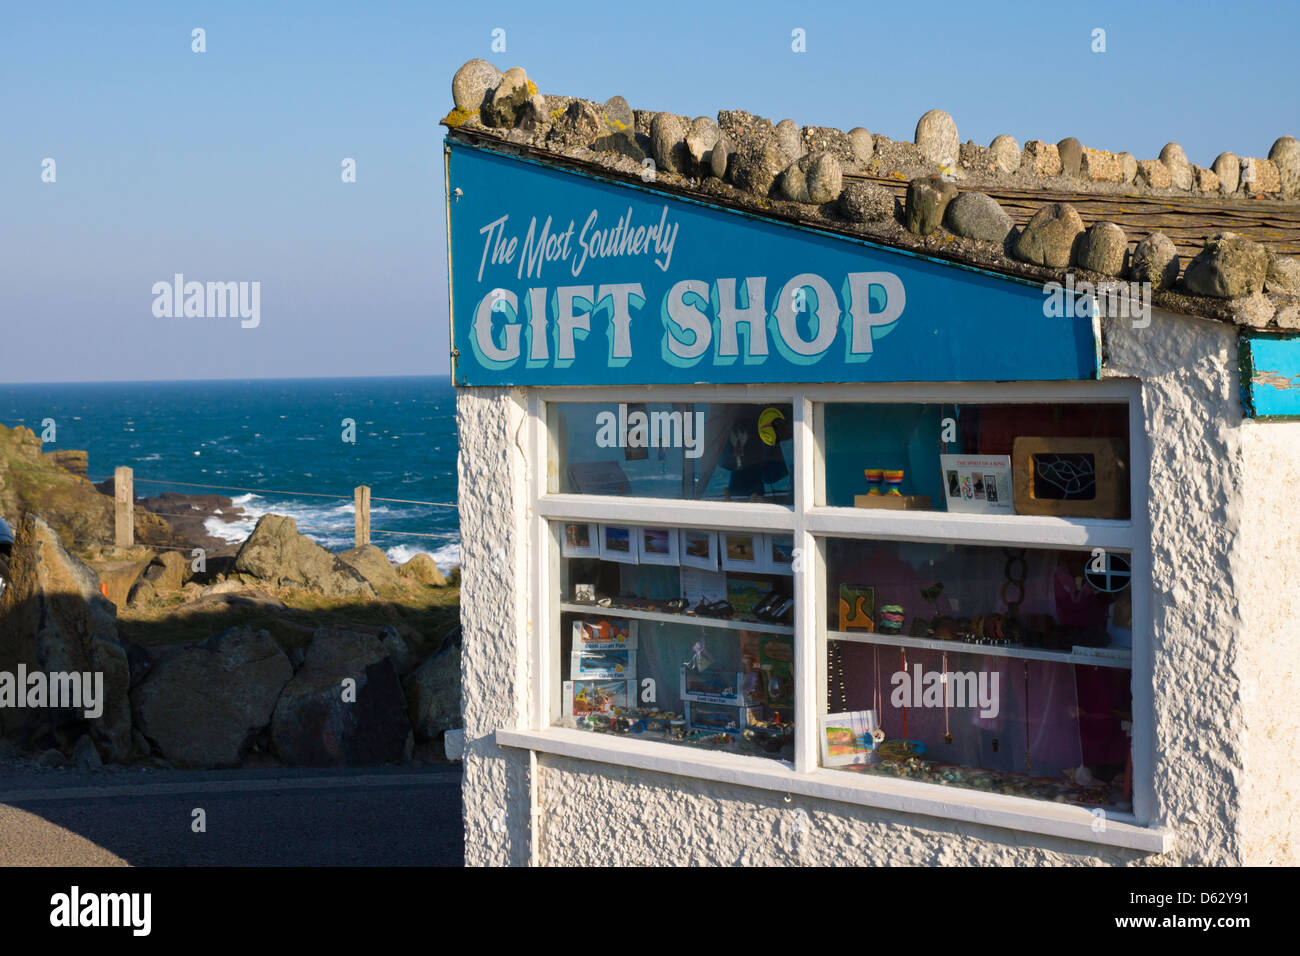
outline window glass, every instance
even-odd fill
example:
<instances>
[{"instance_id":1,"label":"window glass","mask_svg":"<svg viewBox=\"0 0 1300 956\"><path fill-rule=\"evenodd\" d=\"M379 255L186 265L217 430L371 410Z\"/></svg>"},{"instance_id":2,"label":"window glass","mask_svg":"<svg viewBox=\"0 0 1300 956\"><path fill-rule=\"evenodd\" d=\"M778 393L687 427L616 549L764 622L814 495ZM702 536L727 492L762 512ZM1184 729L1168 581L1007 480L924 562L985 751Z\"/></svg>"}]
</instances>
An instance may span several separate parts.
<instances>
[{"instance_id":1,"label":"window glass","mask_svg":"<svg viewBox=\"0 0 1300 956\"><path fill-rule=\"evenodd\" d=\"M1131 611L1128 554L1116 551L1070 551L838 539L827 540L827 701L818 731L822 765L856 772L896 776L937 784L1123 810L1131 807Z\"/></svg>"},{"instance_id":2,"label":"window glass","mask_svg":"<svg viewBox=\"0 0 1300 956\"><path fill-rule=\"evenodd\" d=\"M782 534L559 522L561 554L558 726L792 760L794 717L792 536Z\"/></svg>"},{"instance_id":3,"label":"window glass","mask_svg":"<svg viewBox=\"0 0 1300 956\"><path fill-rule=\"evenodd\" d=\"M551 492L685 499L745 500L792 504L792 405L788 404L618 403L552 403L548 408L551 455Z\"/></svg>"},{"instance_id":4,"label":"window glass","mask_svg":"<svg viewBox=\"0 0 1300 956\"><path fill-rule=\"evenodd\" d=\"M825 504L833 506L931 510L1008 515L1023 514L1129 519L1129 457L1128 410L1125 404L826 403L822 406L825 459Z\"/></svg>"}]
</instances>

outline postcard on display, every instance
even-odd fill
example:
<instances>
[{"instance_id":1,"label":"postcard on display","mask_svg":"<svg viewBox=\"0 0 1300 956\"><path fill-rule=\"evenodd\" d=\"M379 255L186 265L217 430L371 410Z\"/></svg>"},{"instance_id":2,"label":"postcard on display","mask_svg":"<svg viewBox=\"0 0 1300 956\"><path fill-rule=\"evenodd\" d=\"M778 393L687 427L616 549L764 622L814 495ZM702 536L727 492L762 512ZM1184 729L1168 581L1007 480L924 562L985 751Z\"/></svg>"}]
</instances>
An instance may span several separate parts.
<instances>
[{"instance_id":1,"label":"postcard on display","mask_svg":"<svg viewBox=\"0 0 1300 956\"><path fill-rule=\"evenodd\" d=\"M823 767L851 766L869 763L875 747L875 742L872 735L878 726L875 712L871 710L825 714L819 718L821 758Z\"/></svg>"},{"instance_id":2,"label":"postcard on display","mask_svg":"<svg viewBox=\"0 0 1300 956\"><path fill-rule=\"evenodd\" d=\"M751 532L720 532L721 558L722 566L725 570L740 571L760 571L763 566L763 553L765 546L765 535Z\"/></svg>"},{"instance_id":3,"label":"postcard on display","mask_svg":"<svg viewBox=\"0 0 1300 956\"><path fill-rule=\"evenodd\" d=\"M942 478L948 511L961 513L1014 514L1010 456L984 456L940 455Z\"/></svg>"},{"instance_id":4,"label":"postcard on display","mask_svg":"<svg viewBox=\"0 0 1300 956\"><path fill-rule=\"evenodd\" d=\"M599 550L596 524L579 522L566 522L563 527L562 542L562 556L569 558L577 557L582 558L595 558L599 556Z\"/></svg>"},{"instance_id":5,"label":"postcard on display","mask_svg":"<svg viewBox=\"0 0 1300 956\"><path fill-rule=\"evenodd\" d=\"M679 557L679 538L678 529L670 528L643 527L635 529L639 537L639 557L642 564L677 566L681 563Z\"/></svg>"},{"instance_id":6,"label":"postcard on display","mask_svg":"<svg viewBox=\"0 0 1300 956\"><path fill-rule=\"evenodd\" d=\"M718 533L714 531L691 529L680 529L680 564L684 567L695 568L708 571L716 571L718 567Z\"/></svg>"},{"instance_id":7,"label":"postcard on display","mask_svg":"<svg viewBox=\"0 0 1300 956\"><path fill-rule=\"evenodd\" d=\"M637 529L628 526L603 524L599 526L599 551L601 560L632 564L638 563L639 553Z\"/></svg>"},{"instance_id":8,"label":"postcard on display","mask_svg":"<svg viewBox=\"0 0 1300 956\"><path fill-rule=\"evenodd\" d=\"M602 618L577 620L573 622L572 645L573 649L599 650L622 649L635 649L637 645L636 622L630 620Z\"/></svg>"}]
</instances>

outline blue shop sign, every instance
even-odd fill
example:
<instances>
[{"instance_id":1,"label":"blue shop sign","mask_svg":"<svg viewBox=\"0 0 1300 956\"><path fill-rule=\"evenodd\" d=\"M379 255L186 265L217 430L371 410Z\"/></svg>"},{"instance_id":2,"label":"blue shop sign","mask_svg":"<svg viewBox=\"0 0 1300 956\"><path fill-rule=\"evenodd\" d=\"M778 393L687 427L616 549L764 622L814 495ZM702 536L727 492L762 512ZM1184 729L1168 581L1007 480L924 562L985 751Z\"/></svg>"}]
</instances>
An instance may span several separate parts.
<instances>
[{"instance_id":1,"label":"blue shop sign","mask_svg":"<svg viewBox=\"0 0 1300 956\"><path fill-rule=\"evenodd\" d=\"M1096 378L1099 352L1094 320L1053 302L1041 286L696 201L496 152L488 147L447 142L448 216L451 259L453 375L456 385L629 385L717 383L1070 380Z\"/></svg>"}]
</instances>

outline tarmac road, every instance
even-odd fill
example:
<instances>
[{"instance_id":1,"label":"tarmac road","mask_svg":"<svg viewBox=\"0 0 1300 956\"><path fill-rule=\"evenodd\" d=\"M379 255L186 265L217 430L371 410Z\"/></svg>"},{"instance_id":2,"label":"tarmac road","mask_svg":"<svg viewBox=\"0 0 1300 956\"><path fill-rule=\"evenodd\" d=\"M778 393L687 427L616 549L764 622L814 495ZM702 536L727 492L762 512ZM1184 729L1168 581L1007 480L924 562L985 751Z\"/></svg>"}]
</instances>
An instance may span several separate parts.
<instances>
[{"instance_id":1,"label":"tarmac road","mask_svg":"<svg viewBox=\"0 0 1300 956\"><path fill-rule=\"evenodd\" d=\"M119 866L347 866L462 865L463 845L459 763L422 767L305 770L299 769L4 774L0 779L0 865ZM206 833L192 830L195 808L204 810Z\"/></svg>"}]
</instances>

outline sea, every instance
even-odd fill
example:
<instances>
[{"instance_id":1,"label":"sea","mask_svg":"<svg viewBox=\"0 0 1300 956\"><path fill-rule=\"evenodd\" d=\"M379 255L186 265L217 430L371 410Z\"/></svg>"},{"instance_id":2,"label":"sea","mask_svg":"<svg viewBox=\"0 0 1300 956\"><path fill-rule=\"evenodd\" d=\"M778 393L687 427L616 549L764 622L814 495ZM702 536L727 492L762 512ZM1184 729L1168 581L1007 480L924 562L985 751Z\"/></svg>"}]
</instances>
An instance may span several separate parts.
<instances>
[{"instance_id":1,"label":"sea","mask_svg":"<svg viewBox=\"0 0 1300 956\"><path fill-rule=\"evenodd\" d=\"M245 514L232 524L213 517L205 525L212 535L234 542L246 539L260 516L269 513L293 516L299 530L333 552L352 547L354 522L353 489L360 484L371 487L371 541L398 564L418 552L429 553L444 572L460 563L457 510L457 440L454 389L447 377L364 378L0 385L0 425L23 425L53 437L44 450L75 449L88 451L90 479L110 478L116 466L132 466L138 498L169 492L227 495Z\"/></svg>"}]
</instances>

